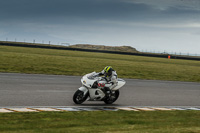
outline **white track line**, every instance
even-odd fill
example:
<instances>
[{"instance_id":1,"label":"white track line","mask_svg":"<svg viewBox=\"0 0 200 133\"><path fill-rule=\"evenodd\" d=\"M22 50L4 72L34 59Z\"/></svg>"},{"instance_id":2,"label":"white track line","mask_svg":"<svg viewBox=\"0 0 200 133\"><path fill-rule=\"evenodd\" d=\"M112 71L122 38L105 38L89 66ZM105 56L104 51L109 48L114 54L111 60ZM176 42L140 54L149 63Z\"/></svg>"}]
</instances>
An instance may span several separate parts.
<instances>
[{"instance_id":1,"label":"white track line","mask_svg":"<svg viewBox=\"0 0 200 133\"><path fill-rule=\"evenodd\" d=\"M141 111L156 111L154 109L142 107L143 108L133 108Z\"/></svg>"},{"instance_id":2,"label":"white track line","mask_svg":"<svg viewBox=\"0 0 200 133\"><path fill-rule=\"evenodd\" d=\"M61 110L53 108L30 108L38 111L61 111Z\"/></svg>"},{"instance_id":3,"label":"white track line","mask_svg":"<svg viewBox=\"0 0 200 133\"><path fill-rule=\"evenodd\" d=\"M174 109L166 108L161 108L153 107L152 109L163 111L169 111Z\"/></svg>"},{"instance_id":4,"label":"white track line","mask_svg":"<svg viewBox=\"0 0 200 133\"><path fill-rule=\"evenodd\" d=\"M119 110L132 111L139 111L139 110L131 108L126 107L122 108L124 107L118 107Z\"/></svg>"},{"instance_id":5,"label":"white track line","mask_svg":"<svg viewBox=\"0 0 200 133\"><path fill-rule=\"evenodd\" d=\"M16 112L39 112L37 111L32 109L26 108L8 108L8 109L13 111Z\"/></svg>"}]
</instances>

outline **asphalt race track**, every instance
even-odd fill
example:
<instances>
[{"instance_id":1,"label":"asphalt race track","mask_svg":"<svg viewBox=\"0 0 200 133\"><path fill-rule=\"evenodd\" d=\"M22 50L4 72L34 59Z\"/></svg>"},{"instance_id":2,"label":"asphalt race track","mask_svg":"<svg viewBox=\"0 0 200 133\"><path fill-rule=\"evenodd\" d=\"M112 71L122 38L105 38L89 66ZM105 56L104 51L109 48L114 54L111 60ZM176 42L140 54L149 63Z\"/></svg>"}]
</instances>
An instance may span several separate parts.
<instances>
[{"instance_id":1,"label":"asphalt race track","mask_svg":"<svg viewBox=\"0 0 200 133\"><path fill-rule=\"evenodd\" d=\"M81 85L80 81L81 77L79 76L69 76L51 75L29 74L2 73L0 74L0 107L17 106L80 106L75 104L73 102L72 98L74 93ZM120 91L120 95L119 98L112 106L200 106L200 83L186 82L163 81L153 80L145 80L129 79L125 79L127 83L125 85ZM105 105L104 102L96 102L88 101L80 105L83 106L110 106L112 105Z\"/></svg>"}]
</instances>

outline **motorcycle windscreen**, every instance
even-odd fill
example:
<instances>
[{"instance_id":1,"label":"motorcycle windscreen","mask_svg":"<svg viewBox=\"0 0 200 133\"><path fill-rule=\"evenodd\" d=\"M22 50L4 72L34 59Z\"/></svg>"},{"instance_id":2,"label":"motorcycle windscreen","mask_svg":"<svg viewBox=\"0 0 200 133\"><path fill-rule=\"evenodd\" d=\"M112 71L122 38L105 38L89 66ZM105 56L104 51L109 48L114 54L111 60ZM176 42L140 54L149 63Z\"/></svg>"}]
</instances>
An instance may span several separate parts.
<instances>
[{"instance_id":1,"label":"motorcycle windscreen","mask_svg":"<svg viewBox=\"0 0 200 133\"><path fill-rule=\"evenodd\" d=\"M118 78L118 85L114 88L111 90L117 90L123 86L125 85L123 84L127 83L122 79Z\"/></svg>"}]
</instances>

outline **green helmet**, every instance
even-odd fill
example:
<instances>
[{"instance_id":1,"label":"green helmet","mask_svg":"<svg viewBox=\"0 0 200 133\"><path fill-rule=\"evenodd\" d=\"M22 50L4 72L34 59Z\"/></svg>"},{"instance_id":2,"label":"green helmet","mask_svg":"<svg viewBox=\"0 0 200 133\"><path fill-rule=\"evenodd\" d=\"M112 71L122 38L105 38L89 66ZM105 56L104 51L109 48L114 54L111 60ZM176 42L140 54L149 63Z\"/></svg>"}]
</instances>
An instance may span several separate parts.
<instances>
[{"instance_id":1,"label":"green helmet","mask_svg":"<svg viewBox=\"0 0 200 133\"><path fill-rule=\"evenodd\" d=\"M112 70L113 70L111 66L107 66L104 68L104 72L107 73L105 74L110 76L112 72Z\"/></svg>"}]
</instances>

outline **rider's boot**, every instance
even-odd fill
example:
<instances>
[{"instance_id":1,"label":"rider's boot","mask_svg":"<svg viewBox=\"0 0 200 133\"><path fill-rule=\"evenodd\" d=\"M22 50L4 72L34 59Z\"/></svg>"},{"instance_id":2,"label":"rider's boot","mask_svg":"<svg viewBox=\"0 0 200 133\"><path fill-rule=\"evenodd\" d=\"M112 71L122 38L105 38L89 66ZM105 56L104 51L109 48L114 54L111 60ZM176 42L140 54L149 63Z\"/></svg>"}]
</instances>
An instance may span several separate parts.
<instances>
[{"instance_id":1,"label":"rider's boot","mask_svg":"<svg viewBox=\"0 0 200 133\"><path fill-rule=\"evenodd\" d=\"M105 94L107 98L111 96L111 92L110 88L106 87L105 88Z\"/></svg>"}]
</instances>

